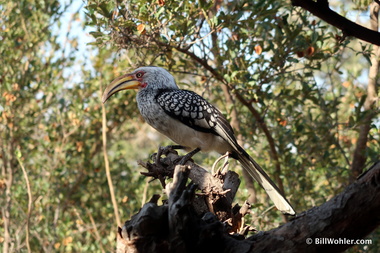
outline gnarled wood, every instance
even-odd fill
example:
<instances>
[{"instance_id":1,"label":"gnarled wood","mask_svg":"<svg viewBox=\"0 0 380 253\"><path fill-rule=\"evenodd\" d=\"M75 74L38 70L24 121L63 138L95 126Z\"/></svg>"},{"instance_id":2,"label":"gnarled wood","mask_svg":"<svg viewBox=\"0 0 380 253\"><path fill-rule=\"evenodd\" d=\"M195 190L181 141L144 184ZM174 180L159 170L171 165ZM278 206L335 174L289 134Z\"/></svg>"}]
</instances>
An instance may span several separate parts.
<instances>
[{"instance_id":1,"label":"gnarled wood","mask_svg":"<svg viewBox=\"0 0 380 253\"><path fill-rule=\"evenodd\" d=\"M226 197L226 193L237 191L226 191L223 183L228 182L225 175L221 176L222 180L218 181L218 176L211 179L207 179L210 175L207 171L201 168L190 161L184 166L177 166L169 161L177 161L179 156L170 152L164 160L168 158L165 162L160 164L174 172L174 180L166 186L166 193L169 199L164 205L157 205L158 196L148 203L119 230L119 235L117 239L118 252L242 252L340 252L354 245L355 240L363 238L380 225L380 163L375 164L368 172L346 188L343 192L322 205L311 209L299 214L291 221L270 231L260 232L255 235L245 239L244 234L248 229L238 230L241 225L241 219L247 211L249 205L245 205L241 208L233 208L231 197ZM223 192L213 192L209 190L197 196L195 184L187 184L188 177L192 177L193 181L205 188L223 190ZM224 199L220 208L223 214L216 212L216 204L220 199ZM341 240L339 244L330 244L324 238ZM197 199L208 204L202 205L195 204ZM202 182L203 175L209 183ZM157 165L146 163L146 167ZM215 186L209 184L214 181ZM241 232L240 236L237 232Z\"/></svg>"}]
</instances>

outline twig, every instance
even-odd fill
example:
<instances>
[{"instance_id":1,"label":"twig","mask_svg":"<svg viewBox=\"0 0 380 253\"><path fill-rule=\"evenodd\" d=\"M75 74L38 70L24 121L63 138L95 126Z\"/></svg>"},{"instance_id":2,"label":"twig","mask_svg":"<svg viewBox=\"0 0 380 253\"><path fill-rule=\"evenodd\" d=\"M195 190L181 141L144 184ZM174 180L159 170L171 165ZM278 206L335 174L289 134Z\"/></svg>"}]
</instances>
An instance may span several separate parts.
<instances>
[{"instance_id":1,"label":"twig","mask_svg":"<svg viewBox=\"0 0 380 253\"><path fill-rule=\"evenodd\" d=\"M199 42L200 42L208 37L218 29L223 26L219 25L217 27L213 29L208 33L204 36L200 38L185 44L185 46L190 46Z\"/></svg>"},{"instance_id":2,"label":"twig","mask_svg":"<svg viewBox=\"0 0 380 253\"><path fill-rule=\"evenodd\" d=\"M144 185L142 200L141 207L145 204L147 197L147 193L150 180L147 178L145 180L145 187Z\"/></svg>"},{"instance_id":3,"label":"twig","mask_svg":"<svg viewBox=\"0 0 380 253\"><path fill-rule=\"evenodd\" d=\"M103 149L103 153L105 165L106 175L109 188L110 192L111 199L113 206L116 224L120 227L121 225L118 206L116 200L113 186L112 179L110 172L109 162L107 152L107 142L106 127L107 129L106 122L106 113L104 104L102 104L102 133ZM99 91L102 92L102 91L103 90Z\"/></svg>"},{"instance_id":4,"label":"twig","mask_svg":"<svg viewBox=\"0 0 380 253\"><path fill-rule=\"evenodd\" d=\"M30 184L26 170L21 160L22 155L20 150L19 147L16 151L16 157L19 164L23 172L23 174L26 184L27 188L28 200L28 208L27 212L26 229L25 227L26 233L26 238L25 238L27 250L28 250L28 253L32 252L31 251L29 240L30 240L29 236L30 232L30 220L32 209L32 203L33 205L32 198L32 194Z\"/></svg>"},{"instance_id":5,"label":"twig","mask_svg":"<svg viewBox=\"0 0 380 253\"><path fill-rule=\"evenodd\" d=\"M90 211L86 208L86 211L90 219L94 232L96 240L99 242L101 241L102 237L101 237L96 225L93 217ZM102 248L104 247L99 243L100 249L102 253L103 253L106 251Z\"/></svg>"}]
</instances>

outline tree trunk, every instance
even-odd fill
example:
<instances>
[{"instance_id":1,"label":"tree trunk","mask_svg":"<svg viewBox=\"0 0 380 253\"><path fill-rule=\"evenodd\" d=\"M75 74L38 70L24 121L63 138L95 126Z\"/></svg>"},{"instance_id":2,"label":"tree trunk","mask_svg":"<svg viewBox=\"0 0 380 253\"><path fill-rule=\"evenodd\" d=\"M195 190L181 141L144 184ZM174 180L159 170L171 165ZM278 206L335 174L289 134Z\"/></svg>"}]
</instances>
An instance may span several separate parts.
<instances>
[{"instance_id":1,"label":"tree trunk","mask_svg":"<svg viewBox=\"0 0 380 253\"><path fill-rule=\"evenodd\" d=\"M369 70L367 90L367 95L363 107L365 114L361 123L359 130L359 134L358 139L355 150L353 156L353 160L351 166L351 175L350 180L351 182L355 180L357 176L361 174L366 162L367 157L366 155L368 138L371 127L372 122L376 117L378 113L378 108L375 106L378 99L377 94L377 83L379 71L380 51L380 47L374 44L373 49L373 53L371 56L371 66ZM379 3L373 2L370 6L370 11L371 29L375 31L379 31Z\"/></svg>"}]
</instances>

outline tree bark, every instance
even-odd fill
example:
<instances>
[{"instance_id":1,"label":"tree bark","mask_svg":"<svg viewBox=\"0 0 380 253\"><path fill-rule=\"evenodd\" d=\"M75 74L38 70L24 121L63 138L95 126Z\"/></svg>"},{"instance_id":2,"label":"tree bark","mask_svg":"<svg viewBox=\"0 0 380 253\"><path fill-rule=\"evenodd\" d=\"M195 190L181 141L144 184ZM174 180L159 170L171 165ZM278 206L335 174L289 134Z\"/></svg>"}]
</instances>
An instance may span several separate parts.
<instances>
[{"instance_id":1,"label":"tree bark","mask_svg":"<svg viewBox=\"0 0 380 253\"><path fill-rule=\"evenodd\" d=\"M162 168L174 171L174 180L165 186L165 190L168 200L162 205L157 204L158 196L154 196L151 201L145 204L141 210L128 221L118 230L117 247L117 252L255 252L340 252L356 244L358 239L363 238L380 225L380 162L373 165L371 169L350 185L341 193L322 205L303 212L294 217L291 221L273 230L260 232L246 239L246 234L251 228L244 225L242 217L247 213L249 205L245 204L241 207L232 207L232 199L237 190L238 182L230 184L225 182L234 182L237 178L235 174L226 173L226 162L222 167L222 171L213 176L205 170L189 161L184 167L175 164L179 157L175 154L169 154L166 158L157 160ZM144 166L151 172L157 169L156 164L145 163ZM209 188L201 190L201 194L195 194L196 186ZM200 200L207 204L200 207L195 199ZM192 178L194 183L187 184L188 177ZM328 243L335 238L336 243ZM229 181L227 174L233 179ZM232 190L225 189L231 186ZM230 196L226 197L227 192Z\"/></svg>"},{"instance_id":2,"label":"tree bark","mask_svg":"<svg viewBox=\"0 0 380 253\"><path fill-rule=\"evenodd\" d=\"M377 94L377 83L379 70L380 52L380 47L375 45L373 47L373 53L371 56L371 64L368 76L367 95L363 106L365 113L359 129L359 134L358 139L355 150L353 156L353 160L351 166L351 170L350 181L353 182L362 172L362 170L365 165L367 157L366 155L368 138L371 127L372 122L378 113L378 108L374 108L376 103L378 99ZM370 11L371 29L375 31L379 31L379 11L380 7L378 3L374 2L370 5Z\"/></svg>"},{"instance_id":3,"label":"tree bark","mask_svg":"<svg viewBox=\"0 0 380 253\"><path fill-rule=\"evenodd\" d=\"M349 20L330 9L329 4L327 0L319 0L315 1L311 0L292 0L293 6L298 6L308 11L314 15L320 18L326 22L342 30L344 37L348 36L352 36L376 45L380 46L380 33L367 28L357 24ZM376 0L374 4L379 4Z\"/></svg>"},{"instance_id":4,"label":"tree bark","mask_svg":"<svg viewBox=\"0 0 380 253\"><path fill-rule=\"evenodd\" d=\"M349 186L341 193L322 205L306 211L300 214L293 220L280 227L250 238L255 242L251 252L336 252L340 252L355 245L355 240L362 239L380 225L380 161L372 166L370 170ZM326 238L341 240L343 243L332 244L326 243ZM320 243L324 240L324 244Z\"/></svg>"}]
</instances>

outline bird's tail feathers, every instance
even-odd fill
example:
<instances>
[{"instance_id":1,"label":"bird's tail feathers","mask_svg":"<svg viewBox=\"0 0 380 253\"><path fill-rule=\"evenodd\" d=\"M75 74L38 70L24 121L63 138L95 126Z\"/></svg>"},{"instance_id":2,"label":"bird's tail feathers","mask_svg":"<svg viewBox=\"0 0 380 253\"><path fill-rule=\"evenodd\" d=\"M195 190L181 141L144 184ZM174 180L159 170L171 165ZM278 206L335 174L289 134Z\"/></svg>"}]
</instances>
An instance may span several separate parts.
<instances>
[{"instance_id":1,"label":"bird's tail feathers","mask_svg":"<svg viewBox=\"0 0 380 253\"><path fill-rule=\"evenodd\" d=\"M242 166L261 186L267 193L278 209L282 212L286 214L295 215L295 211L290 204L283 195L280 190L276 185L269 177L263 169L239 146L239 151L237 155L238 159Z\"/></svg>"}]
</instances>

